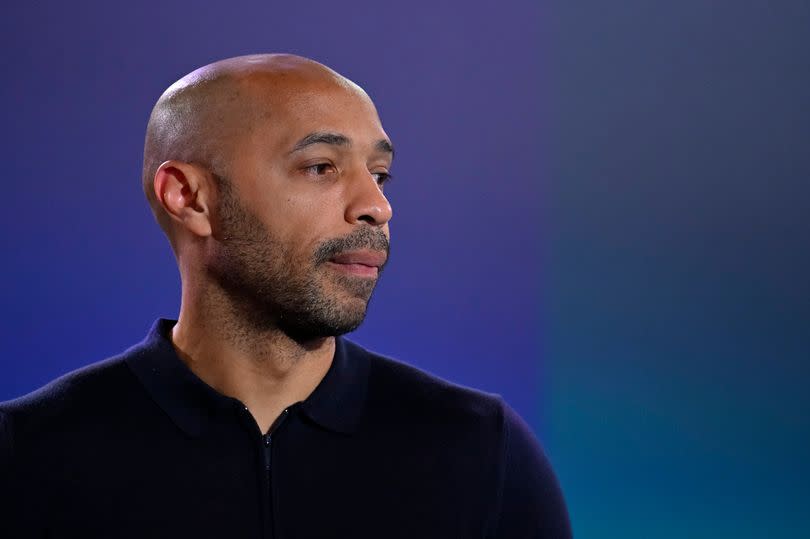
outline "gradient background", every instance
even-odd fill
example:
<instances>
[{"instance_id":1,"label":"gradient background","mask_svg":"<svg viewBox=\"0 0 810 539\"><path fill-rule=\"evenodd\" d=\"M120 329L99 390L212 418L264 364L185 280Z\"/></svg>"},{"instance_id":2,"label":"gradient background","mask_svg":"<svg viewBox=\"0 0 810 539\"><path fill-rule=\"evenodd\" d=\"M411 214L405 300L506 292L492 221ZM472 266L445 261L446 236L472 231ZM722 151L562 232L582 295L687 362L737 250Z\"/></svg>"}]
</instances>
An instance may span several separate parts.
<instances>
[{"instance_id":1,"label":"gradient background","mask_svg":"<svg viewBox=\"0 0 810 539\"><path fill-rule=\"evenodd\" d=\"M289 51L316 58L362 84L374 98L397 150L392 184L392 259L356 341L458 382L500 393L531 423L547 448L564 488L577 537L627 538L810 537L810 395L810 5L806 2L701 1L661 2L536 1L387 3L375 2L149 2L43 2L4 8L0 17L3 202L0 223L2 258L0 400L18 396L69 370L118 352L143 337L155 317L176 315L180 285L172 256L143 199L139 179L144 128L152 105L164 88L184 73L218 58L260 51Z\"/></svg>"}]
</instances>

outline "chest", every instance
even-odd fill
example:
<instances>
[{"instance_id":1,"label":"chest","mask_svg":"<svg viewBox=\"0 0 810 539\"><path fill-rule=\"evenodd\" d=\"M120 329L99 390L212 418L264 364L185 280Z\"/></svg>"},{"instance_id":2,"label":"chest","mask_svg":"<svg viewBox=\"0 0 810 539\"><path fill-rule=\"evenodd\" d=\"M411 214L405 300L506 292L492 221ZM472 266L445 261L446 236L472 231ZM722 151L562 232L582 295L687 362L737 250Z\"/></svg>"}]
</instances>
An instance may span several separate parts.
<instances>
[{"instance_id":1,"label":"chest","mask_svg":"<svg viewBox=\"0 0 810 539\"><path fill-rule=\"evenodd\" d=\"M44 479L48 487L48 525L52 537L139 537L339 538L353 537L422 538L482 537L487 515L487 502L494 498L481 472L482 459L476 448L417 435L386 432L370 435L342 436L292 425L264 438L236 431L182 443L161 443L146 437L125 447L97 446L80 458L56 463L49 478Z\"/></svg>"}]
</instances>

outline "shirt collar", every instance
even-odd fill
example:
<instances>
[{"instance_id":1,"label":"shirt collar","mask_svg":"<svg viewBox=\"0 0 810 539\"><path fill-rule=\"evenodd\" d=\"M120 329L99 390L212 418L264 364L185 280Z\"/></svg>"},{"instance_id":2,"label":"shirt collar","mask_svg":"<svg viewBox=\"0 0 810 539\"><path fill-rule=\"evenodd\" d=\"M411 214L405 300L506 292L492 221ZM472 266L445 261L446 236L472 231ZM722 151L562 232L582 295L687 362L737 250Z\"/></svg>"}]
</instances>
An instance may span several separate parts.
<instances>
[{"instance_id":1,"label":"shirt collar","mask_svg":"<svg viewBox=\"0 0 810 539\"><path fill-rule=\"evenodd\" d=\"M242 407L241 402L218 392L195 375L178 356L169 337L176 320L157 319L144 340L131 348L124 353L125 361L153 399L183 431L192 436L199 436L207 425L224 410ZM334 359L325 376L310 396L301 403L301 410L315 423L329 430L349 434L356 431L361 420L365 403L370 364L369 353L358 345L342 337L336 337Z\"/></svg>"}]
</instances>

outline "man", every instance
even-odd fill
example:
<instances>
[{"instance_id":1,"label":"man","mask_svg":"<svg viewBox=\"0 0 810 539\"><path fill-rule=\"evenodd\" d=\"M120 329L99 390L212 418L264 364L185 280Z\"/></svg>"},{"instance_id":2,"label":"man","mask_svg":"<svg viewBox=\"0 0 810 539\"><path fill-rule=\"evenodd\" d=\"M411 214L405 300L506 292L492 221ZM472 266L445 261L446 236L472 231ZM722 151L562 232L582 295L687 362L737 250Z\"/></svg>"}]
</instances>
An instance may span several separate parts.
<instances>
[{"instance_id":1,"label":"man","mask_svg":"<svg viewBox=\"0 0 810 539\"><path fill-rule=\"evenodd\" d=\"M563 499L548 461L525 423L497 396L460 387L364 349L340 336L361 324L371 294L388 256L391 209L384 193L394 151L369 97L360 87L317 62L290 55L255 55L224 60L194 71L170 87L157 102L147 126L143 179L146 196L176 255L182 279L182 300L178 321L158 320L144 341L115 357L67 375L31 395L0 405L1 537L151 538L155 537L400 538L565 538L571 535Z\"/></svg>"}]
</instances>

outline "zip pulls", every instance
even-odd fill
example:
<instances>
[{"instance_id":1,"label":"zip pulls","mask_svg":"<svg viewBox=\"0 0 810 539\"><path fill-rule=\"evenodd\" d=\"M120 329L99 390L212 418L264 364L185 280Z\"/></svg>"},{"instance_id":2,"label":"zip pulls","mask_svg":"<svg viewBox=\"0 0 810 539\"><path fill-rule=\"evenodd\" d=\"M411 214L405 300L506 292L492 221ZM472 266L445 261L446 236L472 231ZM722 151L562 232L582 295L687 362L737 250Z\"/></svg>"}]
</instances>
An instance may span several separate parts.
<instances>
[{"instance_id":1,"label":"zip pulls","mask_svg":"<svg viewBox=\"0 0 810 539\"><path fill-rule=\"evenodd\" d=\"M269 433L263 436L265 458L265 464L266 470L269 476L271 468L271 440L272 436Z\"/></svg>"},{"instance_id":2,"label":"zip pulls","mask_svg":"<svg viewBox=\"0 0 810 539\"><path fill-rule=\"evenodd\" d=\"M272 434L283 422L289 414L289 408L285 408L270 427L267 433L263 435L262 439L264 447L265 461L266 470L268 474L268 480L270 476L272 452Z\"/></svg>"},{"instance_id":3,"label":"zip pulls","mask_svg":"<svg viewBox=\"0 0 810 539\"><path fill-rule=\"evenodd\" d=\"M294 403L283 410L268 429L266 433L262 433L258 424L247 406L235 399L234 402L242 408L242 417L246 427L250 428L255 443L257 433L260 445L259 453L255 454L258 466L264 465L264 474L261 478L261 468L257 468L262 486L260 516L264 532L262 537L272 539L275 535L275 520L274 509L275 501L273 496L274 484L272 477L272 457L273 435L290 414L290 410L300 403Z\"/></svg>"},{"instance_id":4,"label":"zip pulls","mask_svg":"<svg viewBox=\"0 0 810 539\"><path fill-rule=\"evenodd\" d=\"M265 537L271 538L275 536L274 530L275 524L275 517L273 513L273 507L274 503L273 496L272 466L272 435L289 415L289 407L284 409L277 419L273 423L265 434L263 434L261 440L264 447L264 461L267 484L266 499L267 504L264 511Z\"/></svg>"}]
</instances>

